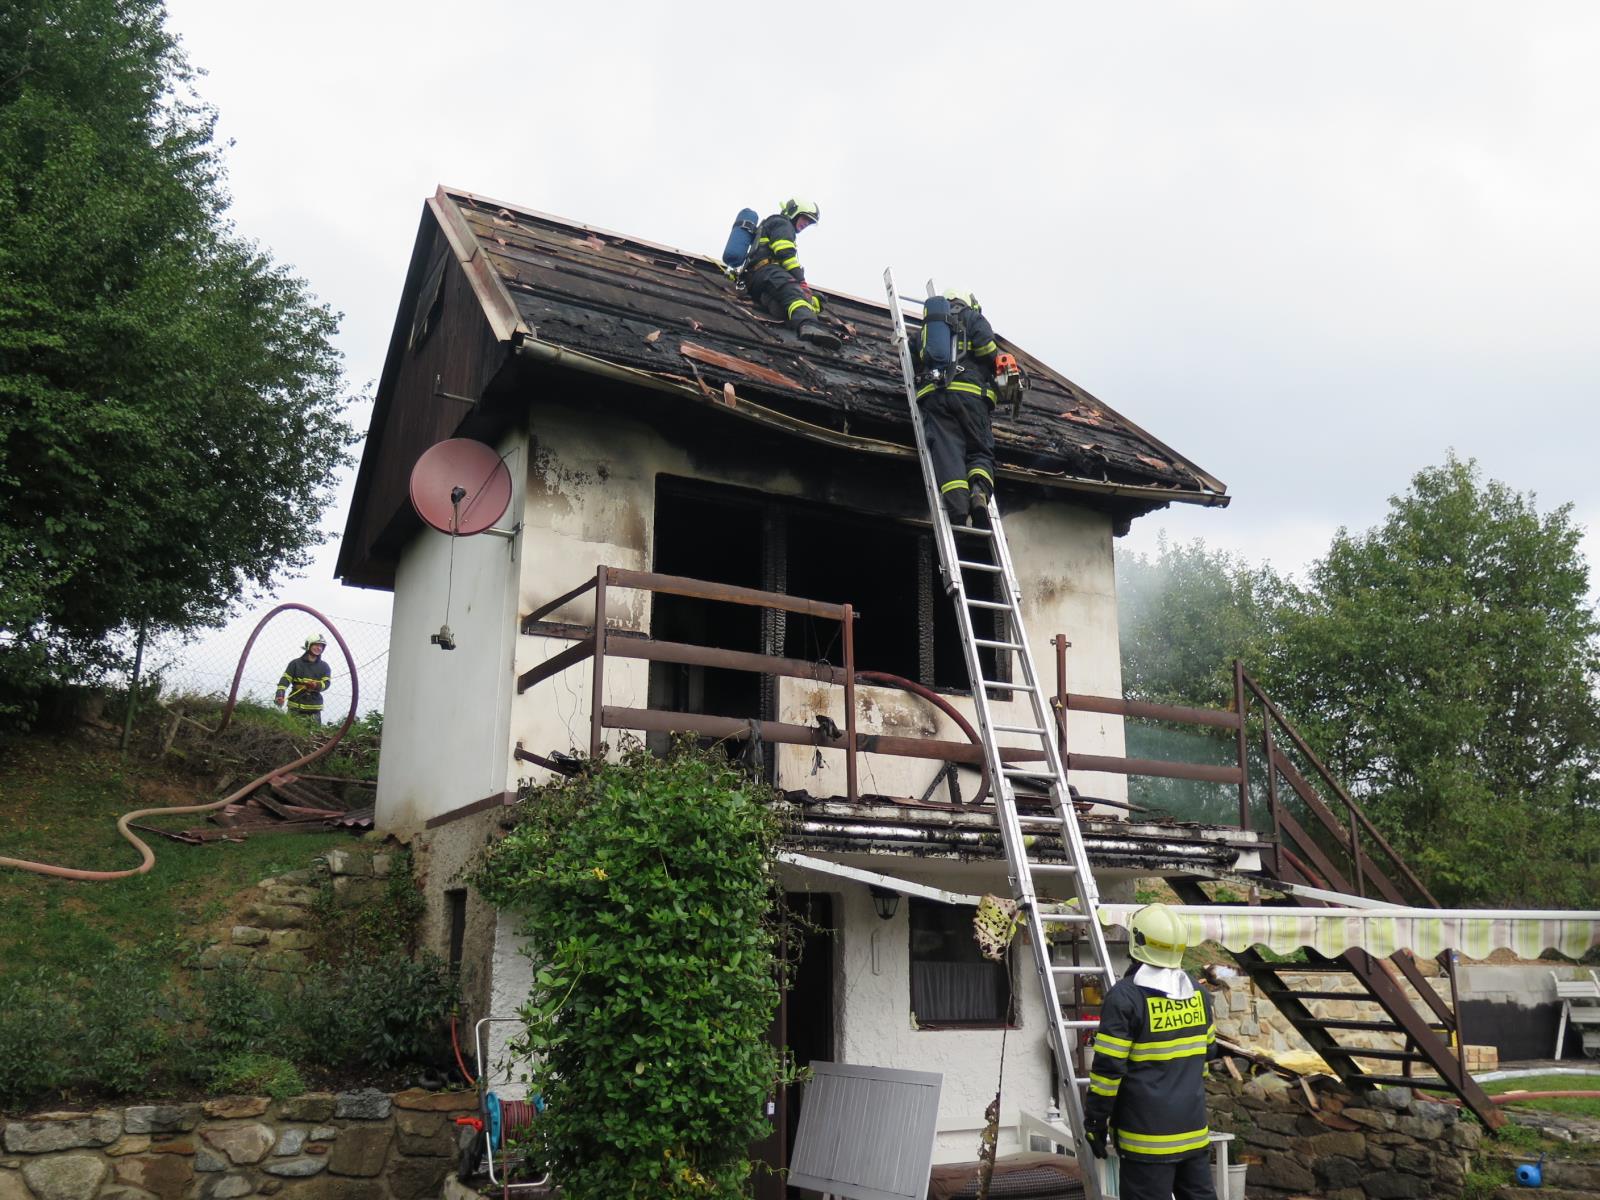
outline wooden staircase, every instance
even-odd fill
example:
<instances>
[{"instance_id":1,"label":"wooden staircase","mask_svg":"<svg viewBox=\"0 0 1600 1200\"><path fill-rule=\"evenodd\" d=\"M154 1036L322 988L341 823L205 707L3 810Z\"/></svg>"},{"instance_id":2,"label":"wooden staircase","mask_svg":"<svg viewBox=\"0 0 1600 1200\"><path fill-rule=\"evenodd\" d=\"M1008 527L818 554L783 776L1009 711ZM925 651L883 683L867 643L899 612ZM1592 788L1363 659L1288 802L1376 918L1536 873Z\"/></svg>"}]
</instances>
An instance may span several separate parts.
<instances>
[{"instance_id":1,"label":"wooden staircase","mask_svg":"<svg viewBox=\"0 0 1600 1200\"><path fill-rule=\"evenodd\" d=\"M1439 956L1451 999L1442 997L1407 949L1384 960L1354 948L1335 959L1309 952L1305 964L1274 961L1252 949L1233 954L1244 972L1341 1079L1351 1087L1402 1086L1453 1095L1492 1130L1504 1125L1506 1118L1466 1070L1460 1023L1455 951ZM1403 907L1440 907L1437 901L1252 678L1237 668L1245 693L1260 705L1273 848L1263 857L1266 873L1279 880ZM1372 1010L1359 1018L1323 1018L1311 1006L1318 1001L1354 1002ZM1194 876L1168 880L1184 904L1213 904ZM1352 991L1313 990L1302 984L1307 975L1348 975ZM1392 1046L1375 1048L1352 1045L1339 1034L1391 1034ZM1326 906L1319 900L1300 899L1296 905Z\"/></svg>"}]
</instances>

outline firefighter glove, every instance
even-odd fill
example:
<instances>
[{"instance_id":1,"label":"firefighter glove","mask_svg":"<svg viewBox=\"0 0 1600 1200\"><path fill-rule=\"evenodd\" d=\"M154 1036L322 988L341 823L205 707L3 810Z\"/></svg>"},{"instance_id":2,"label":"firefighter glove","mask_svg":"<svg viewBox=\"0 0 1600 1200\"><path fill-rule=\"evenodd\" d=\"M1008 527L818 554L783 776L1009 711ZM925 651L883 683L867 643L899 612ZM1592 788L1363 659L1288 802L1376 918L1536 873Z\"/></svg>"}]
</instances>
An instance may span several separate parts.
<instances>
[{"instance_id":1,"label":"firefighter glove","mask_svg":"<svg viewBox=\"0 0 1600 1200\"><path fill-rule=\"evenodd\" d=\"M1086 1115L1084 1121L1084 1133L1092 1154L1097 1158L1104 1159L1107 1155L1108 1127L1107 1117Z\"/></svg>"},{"instance_id":2,"label":"firefighter glove","mask_svg":"<svg viewBox=\"0 0 1600 1200\"><path fill-rule=\"evenodd\" d=\"M285 701L285 695L284 691L280 690L275 693L274 702L276 706L282 706Z\"/></svg>"}]
</instances>

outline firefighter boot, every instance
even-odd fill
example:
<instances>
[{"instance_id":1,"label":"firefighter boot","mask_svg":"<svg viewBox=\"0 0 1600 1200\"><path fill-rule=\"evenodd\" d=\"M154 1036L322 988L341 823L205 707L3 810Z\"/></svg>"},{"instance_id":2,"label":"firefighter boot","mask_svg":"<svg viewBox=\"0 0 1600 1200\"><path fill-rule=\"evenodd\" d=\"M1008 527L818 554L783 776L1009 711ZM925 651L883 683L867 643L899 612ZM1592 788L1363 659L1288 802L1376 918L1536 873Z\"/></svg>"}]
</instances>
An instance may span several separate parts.
<instances>
[{"instance_id":1,"label":"firefighter boot","mask_svg":"<svg viewBox=\"0 0 1600 1200\"><path fill-rule=\"evenodd\" d=\"M972 501L971 494L967 488L955 488L943 493L943 501L952 526L968 526Z\"/></svg>"},{"instance_id":2,"label":"firefighter boot","mask_svg":"<svg viewBox=\"0 0 1600 1200\"><path fill-rule=\"evenodd\" d=\"M797 332L800 338L822 348L829 349L838 349L842 344L841 339L823 325L819 321L812 319L801 324Z\"/></svg>"},{"instance_id":3,"label":"firefighter boot","mask_svg":"<svg viewBox=\"0 0 1600 1200\"><path fill-rule=\"evenodd\" d=\"M971 486L971 510L972 522L975 526L987 529L991 526L989 504L990 490L981 479L975 479Z\"/></svg>"}]
</instances>

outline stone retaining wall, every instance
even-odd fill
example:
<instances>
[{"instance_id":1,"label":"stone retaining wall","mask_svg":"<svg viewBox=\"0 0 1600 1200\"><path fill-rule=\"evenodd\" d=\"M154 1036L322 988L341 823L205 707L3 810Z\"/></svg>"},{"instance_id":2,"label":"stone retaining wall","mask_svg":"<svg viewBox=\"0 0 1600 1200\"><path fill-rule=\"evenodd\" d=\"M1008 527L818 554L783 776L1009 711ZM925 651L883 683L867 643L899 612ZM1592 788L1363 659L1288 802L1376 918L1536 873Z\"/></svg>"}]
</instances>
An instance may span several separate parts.
<instances>
[{"instance_id":1,"label":"stone retaining wall","mask_svg":"<svg viewBox=\"0 0 1600 1200\"><path fill-rule=\"evenodd\" d=\"M263 1097L235 1096L190 1103L46 1113L0 1125L0 1200L231 1200L256 1196L292 1200L436 1200L457 1162L461 1131L452 1118L478 1111L475 1092L432 1093L416 1090L394 1094L365 1090L341 1093L314 1093L276 1102Z\"/></svg>"},{"instance_id":2,"label":"stone retaining wall","mask_svg":"<svg viewBox=\"0 0 1600 1200\"><path fill-rule=\"evenodd\" d=\"M1213 1129L1235 1133L1231 1151L1234 1161L1248 1161L1247 1194L1250 1200L1287 1200L1292 1197L1313 1196L1336 1200L1399 1200L1460 1197L1472 1154L1481 1144L1483 1130L1471 1117L1463 1121L1456 1106L1413 1098L1408 1088L1352 1093L1332 1079L1320 1078L1315 1085L1315 1108L1300 1089L1273 1075L1244 1081L1210 1080L1207 1084Z\"/></svg>"},{"instance_id":3,"label":"stone retaining wall","mask_svg":"<svg viewBox=\"0 0 1600 1200\"><path fill-rule=\"evenodd\" d=\"M364 848L331 850L317 866L259 880L254 894L240 914L242 923L211 935L198 960L202 968L214 968L226 962L252 965L266 970L296 975L310 970L310 951L316 943L314 908L322 888L331 882L335 906L342 908L359 907L382 888L391 870L393 854Z\"/></svg>"}]
</instances>

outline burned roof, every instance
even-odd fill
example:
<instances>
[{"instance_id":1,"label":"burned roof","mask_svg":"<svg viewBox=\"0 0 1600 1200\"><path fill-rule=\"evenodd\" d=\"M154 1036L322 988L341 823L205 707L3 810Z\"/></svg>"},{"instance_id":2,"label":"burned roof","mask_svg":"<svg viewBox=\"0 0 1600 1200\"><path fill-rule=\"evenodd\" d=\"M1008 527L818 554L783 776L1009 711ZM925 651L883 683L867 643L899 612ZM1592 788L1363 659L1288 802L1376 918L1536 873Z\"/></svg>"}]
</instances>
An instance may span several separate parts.
<instances>
[{"instance_id":1,"label":"burned roof","mask_svg":"<svg viewBox=\"0 0 1600 1200\"><path fill-rule=\"evenodd\" d=\"M477 284L484 305L501 308L496 325L520 342L555 347L681 390L684 394L748 412L752 407L814 433L823 430L858 443L911 447L913 438L887 304L833 293L813 282L843 347L828 351L800 341L783 323L757 311L715 260L500 203L463 191L441 188L432 203L463 260L487 265ZM1023 364L1032 385L1018 417L1002 409L994 423L997 455L1002 472L1155 499L1217 505L1227 504L1226 486L1036 359L1001 339Z\"/></svg>"},{"instance_id":2,"label":"burned roof","mask_svg":"<svg viewBox=\"0 0 1600 1200\"><path fill-rule=\"evenodd\" d=\"M420 455L441 439L463 436L492 441L527 404L529 379L580 372L596 378L594 395L692 405L713 420L739 419L775 434L882 459L912 460L914 444L887 305L817 289L844 344L833 351L800 342L784 323L757 312L714 260L442 187L426 201L375 401L335 572L349 585L391 588L400 549L419 526L409 504L408 475ZM1090 494L1124 520L1171 502L1224 506L1230 499L1223 484L1036 359L1008 343L1031 377L1032 387L1021 413L998 412L994 430L1001 477Z\"/></svg>"}]
</instances>

